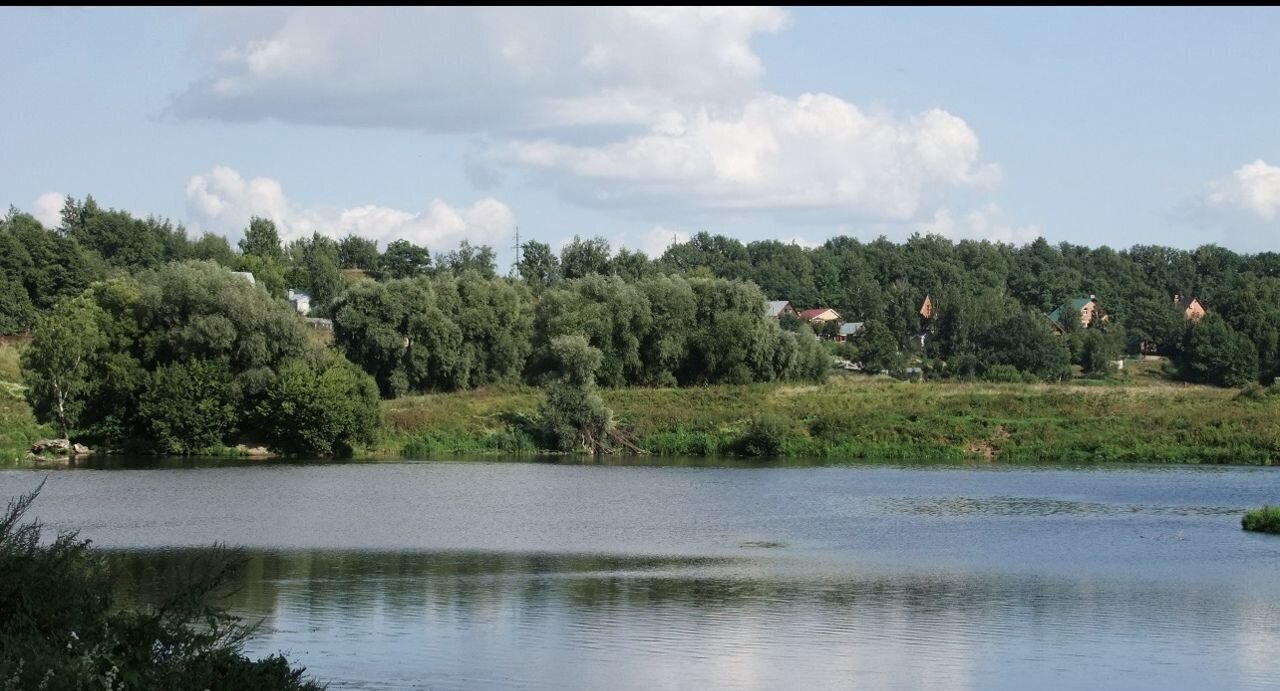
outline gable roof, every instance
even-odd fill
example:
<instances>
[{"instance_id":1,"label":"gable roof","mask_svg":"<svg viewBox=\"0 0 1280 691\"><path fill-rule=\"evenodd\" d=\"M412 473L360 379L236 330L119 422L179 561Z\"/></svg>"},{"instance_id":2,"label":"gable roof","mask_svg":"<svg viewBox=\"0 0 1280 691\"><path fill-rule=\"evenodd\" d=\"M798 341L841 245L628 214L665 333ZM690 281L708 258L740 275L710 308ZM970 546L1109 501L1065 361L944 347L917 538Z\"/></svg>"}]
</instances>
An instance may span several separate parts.
<instances>
[{"instance_id":1,"label":"gable roof","mask_svg":"<svg viewBox=\"0 0 1280 691\"><path fill-rule=\"evenodd\" d=\"M1195 297L1188 297L1178 296L1176 303L1177 308L1184 311L1190 308L1194 304L1199 303L1203 310L1203 304Z\"/></svg>"},{"instance_id":2,"label":"gable roof","mask_svg":"<svg viewBox=\"0 0 1280 691\"><path fill-rule=\"evenodd\" d=\"M789 301L783 300L781 301L771 301L767 302L766 315L772 317L778 317L786 308L789 304Z\"/></svg>"},{"instance_id":3,"label":"gable roof","mask_svg":"<svg viewBox=\"0 0 1280 691\"><path fill-rule=\"evenodd\" d=\"M848 336L855 335L863 329L864 323L862 322L848 322L840 325L839 330L839 334L843 336Z\"/></svg>"},{"instance_id":4,"label":"gable roof","mask_svg":"<svg viewBox=\"0 0 1280 691\"><path fill-rule=\"evenodd\" d=\"M1072 300L1070 304L1073 309L1078 312L1091 302L1095 302L1095 298L1087 297L1077 297ZM1060 318L1065 305L1056 308L1049 314L1049 318L1055 322L1060 323Z\"/></svg>"},{"instance_id":5,"label":"gable roof","mask_svg":"<svg viewBox=\"0 0 1280 691\"><path fill-rule=\"evenodd\" d=\"M836 315L837 320L839 316L838 312L830 308L814 308L800 312L800 317L806 320L811 320L819 317L829 312Z\"/></svg>"}]
</instances>

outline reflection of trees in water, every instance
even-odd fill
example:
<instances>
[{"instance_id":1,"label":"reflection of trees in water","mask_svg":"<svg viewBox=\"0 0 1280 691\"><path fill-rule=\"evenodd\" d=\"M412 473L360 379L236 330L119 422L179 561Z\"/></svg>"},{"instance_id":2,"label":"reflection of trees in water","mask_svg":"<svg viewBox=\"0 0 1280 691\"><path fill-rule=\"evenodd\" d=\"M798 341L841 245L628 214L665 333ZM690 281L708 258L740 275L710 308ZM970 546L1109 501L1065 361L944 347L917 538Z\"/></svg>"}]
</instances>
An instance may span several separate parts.
<instances>
[{"instance_id":1,"label":"reflection of trees in water","mask_svg":"<svg viewBox=\"0 0 1280 691\"><path fill-rule=\"evenodd\" d=\"M863 615L958 618L975 623L1012 616L1049 626L1084 617L1129 618L1134 621L1197 616L1222 605L1224 594L1178 584L1146 585L1135 583L969 574L892 575L788 569L785 561L774 565L749 560L533 554L310 552L282 553L247 551L236 591L226 603L234 609L259 616L271 616L284 609L358 616L362 611L379 610L389 616L426 611L466 614L505 608L533 610L562 609L649 610L675 608L715 611L730 608L759 610L819 610L824 616ZM148 601L179 580L200 550L116 553L112 557L118 589Z\"/></svg>"}]
</instances>

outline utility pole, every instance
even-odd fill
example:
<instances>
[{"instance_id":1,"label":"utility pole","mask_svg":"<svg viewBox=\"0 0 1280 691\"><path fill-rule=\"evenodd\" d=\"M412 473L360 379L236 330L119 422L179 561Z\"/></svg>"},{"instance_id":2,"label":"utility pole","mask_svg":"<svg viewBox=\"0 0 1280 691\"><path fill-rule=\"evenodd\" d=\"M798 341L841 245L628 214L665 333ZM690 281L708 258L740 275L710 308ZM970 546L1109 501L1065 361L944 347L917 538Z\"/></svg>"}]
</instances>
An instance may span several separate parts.
<instances>
[{"instance_id":1,"label":"utility pole","mask_svg":"<svg viewBox=\"0 0 1280 691\"><path fill-rule=\"evenodd\" d=\"M521 257L521 252L522 246L520 241L518 225L515 227L514 248L514 257L510 272L511 277L516 277L519 271L519 265Z\"/></svg>"}]
</instances>

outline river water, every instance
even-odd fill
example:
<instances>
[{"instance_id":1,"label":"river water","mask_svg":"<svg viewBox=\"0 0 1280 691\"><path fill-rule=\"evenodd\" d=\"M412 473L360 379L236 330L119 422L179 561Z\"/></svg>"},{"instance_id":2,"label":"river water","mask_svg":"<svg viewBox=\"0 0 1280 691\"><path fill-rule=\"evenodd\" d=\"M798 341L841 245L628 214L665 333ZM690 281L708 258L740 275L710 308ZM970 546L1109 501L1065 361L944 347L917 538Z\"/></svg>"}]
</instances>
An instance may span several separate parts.
<instances>
[{"instance_id":1,"label":"river water","mask_svg":"<svg viewBox=\"0 0 1280 691\"><path fill-rule=\"evenodd\" d=\"M0 494L12 497L49 478L32 512L50 527L76 529L120 562L122 584L143 596L215 541L245 547L247 563L230 607L261 624L248 649L256 655L282 651L337 689L1280 689L1280 537L1244 533L1238 523L1244 509L1280 501L1280 471L1265 468L1156 466L1070 468L849 465L612 465L438 461L409 463L268 464L0 472Z\"/></svg>"}]
</instances>

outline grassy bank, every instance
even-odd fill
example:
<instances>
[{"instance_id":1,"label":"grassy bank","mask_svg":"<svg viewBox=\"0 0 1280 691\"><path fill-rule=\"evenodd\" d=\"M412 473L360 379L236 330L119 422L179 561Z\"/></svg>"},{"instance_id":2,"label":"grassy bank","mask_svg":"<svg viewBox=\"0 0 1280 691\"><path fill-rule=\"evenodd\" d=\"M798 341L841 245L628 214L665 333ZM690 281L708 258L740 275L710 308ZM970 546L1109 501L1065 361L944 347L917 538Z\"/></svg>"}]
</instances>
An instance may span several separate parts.
<instances>
[{"instance_id":1,"label":"grassy bank","mask_svg":"<svg viewBox=\"0 0 1280 691\"><path fill-rule=\"evenodd\" d=\"M1280 411L1280 395L1239 396L1237 391L1194 386L1112 385L1045 385L938 382L911 383L857 376L841 377L821 386L757 385L675 389L624 389L602 391L622 427L632 433L642 449L657 455L706 455L739 453L749 432L774 437L779 455L847 458L988 460L1011 462L1155 462L1273 464L1280 460L1280 428L1273 423ZM541 395L535 389L510 388L404 398L383 403L388 427L377 453L424 456L435 453L533 452L535 444L521 430L523 417L534 415Z\"/></svg>"},{"instance_id":2,"label":"grassy bank","mask_svg":"<svg viewBox=\"0 0 1280 691\"><path fill-rule=\"evenodd\" d=\"M19 350L14 345L2 344L0 348L0 464L12 464L25 456L32 443L39 439L57 436L50 426L37 424L33 415L23 396L24 391L18 366Z\"/></svg>"}]
</instances>

